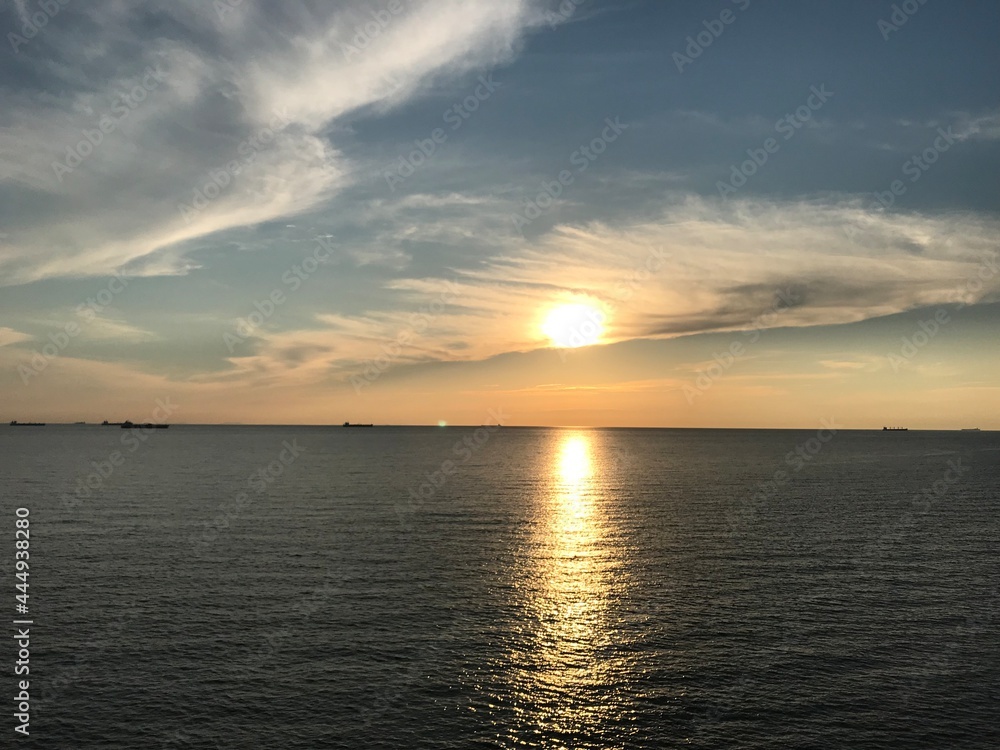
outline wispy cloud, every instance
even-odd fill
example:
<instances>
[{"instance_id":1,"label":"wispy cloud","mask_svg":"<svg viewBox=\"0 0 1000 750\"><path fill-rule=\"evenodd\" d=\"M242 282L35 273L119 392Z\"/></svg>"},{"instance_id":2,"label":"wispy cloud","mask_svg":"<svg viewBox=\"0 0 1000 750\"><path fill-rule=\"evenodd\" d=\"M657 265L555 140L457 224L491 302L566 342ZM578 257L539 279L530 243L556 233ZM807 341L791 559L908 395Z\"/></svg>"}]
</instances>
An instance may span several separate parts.
<instances>
[{"instance_id":1,"label":"wispy cloud","mask_svg":"<svg viewBox=\"0 0 1000 750\"><path fill-rule=\"evenodd\" d=\"M105 0L77 9L68 5L65 17L22 53L51 94L14 90L5 93L5 127L0 135L0 153L6 166L0 185L33 192L37 210L0 209L7 235L0 247L0 284L9 285L62 276L102 275L124 266L134 275L179 274L197 266L185 256L192 241L224 230L292 217L316 207L350 182L352 166L330 139L339 118L365 107L391 108L419 93L433 80L509 60L524 32L544 21L535 5L524 0L420 2L401 4L378 36L359 48L357 35L371 19L371 7L358 1L299 13L248 0L223 18L207 3L184 2L127 6ZM102 61L94 62L90 43L66 32L83 19L102 28ZM149 27L168 23L191 32L168 39L144 37ZM137 89L151 70L159 71L163 82L142 93ZM58 48L61 64L54 65L43 54Z\"/></svg>"},{"instance_id":2,"label":"wispy cloud","mask_svg":"<svg viewBox=\"0 0 1000 750\"><path fill-rule=\"evenodd\" d=\"M965 114L959 115L956 127L957 134L960 140L987 140L991 141L1000 140L1000 109L992 112L977 115Z\"/></svg>"},{"instance_id":3,"label":"wispy cloud","mask_svg":"<svg viewBox=\"0 0 1000 750\"><path fill-rule=\"evenodd\" d=\"M0 327L0 347L32 340L33 336L18 331L8 327Z\"/></svg>"},{"instance_id":4,"label":"wispy cloud","mask_svg":"<svg viewBox=\"0 0 1000 750\"><path fill-rule=\"evenodd\" d=\"M478 266L455 270L451 278L401 278L390 283L386 305L359 316L320 314L313 329L262 334L255 355L244 362L270 374L290 366L280 352L289 347L313 346L329 353L319 361L291 365L301 374L309 367L316 376L344 373L381 354L380 344L394 340L419 310L450 284L455 298L396 360L397 364L433 360L479 360L510 351L526 351L550 345L539 328L543 318L554 305L582 300L607 311L606 342L782 326L798 327L849 323L931 305L958 302L957 293L1000 248L1000 223L996 218L972 215L929 216L865 212L859 202L721 202L690 197L665 210L658 220L616 227L596 223L581 227L562 226L534 243L511 244L507 251ZM978 299L993 299L1000 290L1000 276L994 274L978 292ZM652 273L645 262L655 250L666 259ZM845 369L849 363L830 360L827 367ZM774 314L777 298L783 297L780 313Z\"/></svg>"},{"instance_id":5,"label":"wispy cloud","mask_svg":"<svg viewBox=\"0 0 1000 750\"><path fill-rule=\"evenodd\" d=\"M938 128L949 128L958 141L992 141L1000 139L1000 109L975 112L962 111L953 112L946 116L934 118L926 121L904 118L896 121L896 125L906 130L923 130L932 131Z\"/></svg>"},{"instance_id":6,"label":"wispy cloud","mask_svg":"<svg viewBox=\"0 0 1000 750\"><path fill-rule=\"evenodd\" d=\"M100 316L96 316L81 327L80 338L86 340L113 340L125 342L136 342L156 340L159 336L155 333L132 325L124 321Z\"/></svg>"}]
</instances>

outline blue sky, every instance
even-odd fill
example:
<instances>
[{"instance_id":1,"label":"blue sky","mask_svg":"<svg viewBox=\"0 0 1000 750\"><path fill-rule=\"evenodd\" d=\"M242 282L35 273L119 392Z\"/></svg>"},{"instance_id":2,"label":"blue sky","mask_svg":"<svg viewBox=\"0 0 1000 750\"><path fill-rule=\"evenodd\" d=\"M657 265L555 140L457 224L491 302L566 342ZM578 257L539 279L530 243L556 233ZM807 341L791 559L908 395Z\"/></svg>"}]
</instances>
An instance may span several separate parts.
<instances>
[{"instance_id":1,"label":"blue sky","mask_svg":"<svg viewBox=\"0 0 1000 750\"><path fill-rule=\"evenodd\" d=\"M807 426L835 414L854 427L890 420L931 427L967 426L1000 406L996 369L1000 144L999 7L989 2L540 2L526 0L339 2L33 2L0 3L0 88L0 402L12 418L89 419L133 415L168 394L184 405L178 421L311 422L480 422L488 407L509 406L516 423ZM556 352L540 325L549 310L573 303L598 312L604 329L595 347ZM725 367L718 356L738 341L748 348Z\"/></svg>"}]
</instances>

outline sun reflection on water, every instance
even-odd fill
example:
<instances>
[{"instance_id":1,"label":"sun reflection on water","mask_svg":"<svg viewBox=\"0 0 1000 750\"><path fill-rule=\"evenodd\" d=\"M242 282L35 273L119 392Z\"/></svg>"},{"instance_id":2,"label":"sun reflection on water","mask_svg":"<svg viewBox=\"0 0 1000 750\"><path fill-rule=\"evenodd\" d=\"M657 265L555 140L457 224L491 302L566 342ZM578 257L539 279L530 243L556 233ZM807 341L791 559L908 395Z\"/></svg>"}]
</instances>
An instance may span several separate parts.
<instances>
[{"instance_id":1,"label":"sun reflection on water","mask_svg":"<svg viewBox=\"0 0 1000 750\"><path fill-rule=\"evenodd\" d=\"M567 439L562 445L558 459L557 475L558 479L556 496L553 504L551 520L555 523L551 529L552 533L561 537L552 541L570 543L575 540L565 537L571 532L575 535L587 532L586 527L592 511L591 480L593 474L589 444L586 438L579 436L574 436Z\"/></svg>"},{"instance_id":2,"label":"sun reflection on water","mask_svg":"<svg viewBox=\"0 0 1000 750\"><path fill-rule=\"evenodd\" d=\"M575 431L563 436L552 458L547 492L537 497L536 517L539 523L526 576L530 581L525 609L532 629L522 651L514 655L517 685L511 686L518 698L520 722L513 743L545 747L577 746L583 736L597 737L621 713L612 696L621 668L615 656L616 636L612 607L621 596L623 569L610 527L600 465L595 458L594 434Z\"/></svg>"}]
</instances>

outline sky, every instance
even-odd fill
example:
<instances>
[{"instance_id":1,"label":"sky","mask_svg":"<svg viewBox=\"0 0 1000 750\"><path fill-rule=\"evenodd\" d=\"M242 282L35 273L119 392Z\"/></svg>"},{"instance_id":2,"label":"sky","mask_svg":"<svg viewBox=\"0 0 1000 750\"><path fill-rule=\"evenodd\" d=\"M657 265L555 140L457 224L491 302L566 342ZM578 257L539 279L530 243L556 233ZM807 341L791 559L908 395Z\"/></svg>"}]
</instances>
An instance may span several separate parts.
<instances>
[{"instance_id":1,"label":"sky","mask_svg":"<svg viewBox=\"0 0 1000 750\"><path fill-rule=\"evenodd\" d=\"M365 2L209 0L5 0L0 9L0 418L49 422L147 420L165 403L173 423L324 424L338 423L817 428L827 419L845 428L1000 429L1000 83L1000 5L986 1L752 0L376 0ZM561 315L573 348L544 325L554 311Z\"/></svg>"}]
</instances>

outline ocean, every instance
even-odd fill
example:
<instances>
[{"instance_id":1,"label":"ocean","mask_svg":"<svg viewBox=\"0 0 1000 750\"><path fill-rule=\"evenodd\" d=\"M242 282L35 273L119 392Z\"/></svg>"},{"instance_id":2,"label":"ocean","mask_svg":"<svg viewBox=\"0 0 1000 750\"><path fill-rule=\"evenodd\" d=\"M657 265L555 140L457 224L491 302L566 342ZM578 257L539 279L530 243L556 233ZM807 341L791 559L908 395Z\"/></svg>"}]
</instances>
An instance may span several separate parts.
<instances>
[{"instance_id":1,"label":"ocean","mask_svg":"<svg viewBox=\"0 0 1000 750\"><path fill-rule=\"evenodd\" d=\"M984 748L1000 748L1000 432L857 432L821 424L803 431L385 427L363 428L188 426L145 432L95 426L0 427L0 490L11 539L17 507L30 511L30 737L23 746L51 748ZM3 687L15 697L12 646Z\"/></svg>"}]
</instances>

